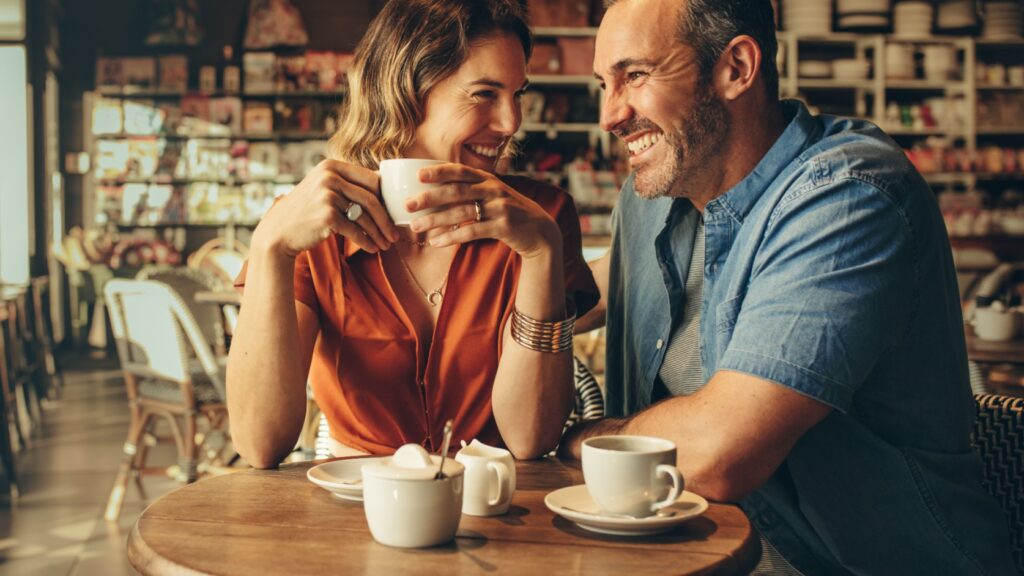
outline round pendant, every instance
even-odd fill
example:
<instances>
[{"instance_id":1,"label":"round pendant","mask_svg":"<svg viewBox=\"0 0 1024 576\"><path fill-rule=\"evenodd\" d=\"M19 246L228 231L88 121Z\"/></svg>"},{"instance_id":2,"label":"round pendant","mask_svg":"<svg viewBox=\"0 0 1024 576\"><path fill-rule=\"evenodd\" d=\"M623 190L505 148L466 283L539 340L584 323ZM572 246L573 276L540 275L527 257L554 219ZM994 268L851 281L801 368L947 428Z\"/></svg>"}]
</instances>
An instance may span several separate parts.
<instances>
[{"instance_id":1,"label":"round pendant","mask_svg":"<svg viewBox=\"0 0 1024 576\"><path fill-rule=\"evenodd\" d=\"M440 289L439 289L430 293L427 297L427 299L431 306L435 307L443 300L443 295Z\"/></svg>"}]
</instances>

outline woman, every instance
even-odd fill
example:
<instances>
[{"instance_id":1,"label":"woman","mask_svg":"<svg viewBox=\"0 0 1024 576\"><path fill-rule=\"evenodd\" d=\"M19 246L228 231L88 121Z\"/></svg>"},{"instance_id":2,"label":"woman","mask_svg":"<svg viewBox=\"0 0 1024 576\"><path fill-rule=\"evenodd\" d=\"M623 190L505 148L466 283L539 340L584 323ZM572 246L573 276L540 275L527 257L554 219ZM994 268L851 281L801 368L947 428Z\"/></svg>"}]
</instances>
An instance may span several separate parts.
<instances>
[{"instance_id":1,"label":"woman","mask_svg":"<svg viewBox=\"0 0 1024 576\"><path fill-rule=\"evenodd\" d=\"M233 440L241 455L255 468L273 467L293 448L303 423L307 376L330 425L334 454L390 453L406 442L438 451L445 421L454 420L453 446L474 439L507 446L517 458L535 458L555 447L573 400L571 340L556 338L597 300L597 289L581 256L579 223L570 198L555 188L524 178L497 178L495 169L521 122L519 99L526 85L526 64L533 42L518 0L407 0L390 2L374 20L357 50L340 128L328 147L330 156L270 210L254 232L248 264L238 283L245 291L226 376ZM419 179L437 186L407 202L408 210L439 209L401 230L392 223L380 200L377 167L381 160L400 157L437 159L449 162L421 170Z\"/></svg>"}]
</instances>

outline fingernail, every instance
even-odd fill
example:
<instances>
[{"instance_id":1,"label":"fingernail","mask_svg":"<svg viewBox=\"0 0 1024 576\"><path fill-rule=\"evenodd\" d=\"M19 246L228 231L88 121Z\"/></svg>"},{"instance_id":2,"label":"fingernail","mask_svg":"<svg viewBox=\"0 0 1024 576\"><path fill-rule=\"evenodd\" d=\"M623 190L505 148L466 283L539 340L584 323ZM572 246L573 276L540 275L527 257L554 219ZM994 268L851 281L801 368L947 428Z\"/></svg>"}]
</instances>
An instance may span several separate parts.
<instances>
[{"instance_id":1,"label":"fingernail","mask_svg":"<svg viewBox=\"0 0 1024 576\"><path fill-rule=\"evenodd\" d=\"M406 209L409 211L416 211L418 208L418 202L415 200L408 200L405 205Z\"/></svg>"},{"instance_id":2,"label":"fingernail","mask_svg":"<svg viewBox=\"0 0 1024 576\"><path fill-rule=\"evenodd\" d=\"M419 220L414 220L410 225L410 227L412 231L417 232L421 231L422 227L422 225Z\"/></svg>"}]
</instances>

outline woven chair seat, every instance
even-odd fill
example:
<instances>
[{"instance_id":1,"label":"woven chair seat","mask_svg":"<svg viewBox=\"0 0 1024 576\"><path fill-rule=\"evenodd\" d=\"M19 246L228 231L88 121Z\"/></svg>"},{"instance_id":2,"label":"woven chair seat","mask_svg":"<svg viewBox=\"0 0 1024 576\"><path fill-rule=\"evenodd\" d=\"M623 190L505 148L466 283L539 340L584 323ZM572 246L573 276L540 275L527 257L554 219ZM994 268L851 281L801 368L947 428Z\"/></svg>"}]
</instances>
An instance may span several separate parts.
<instances>
[{"instance_id":1,"label":"woven chair seat","mask_svg":"<svg viewBox=\"0 0 1024 576\"><path fill-rule=\"evenodd\" d=\"M193 388L193 393L199 405L224 403L214 384L204 370L198 360L192 360L189 365ZM181 403L183 399L180 386L176 383L157 379L142 379L139 384L139 394L147 398L173 403ZM221 364L221 374L225 367Z\"/></svg>"},{"instance_id":2,"label":"woven chair seat","mask_svg":"<svg viewBox=\"0 0 1024 576\"><path fill-rule=\"evenodd\" d=\"M1010 528L1012 552L1018 571L1024 575L1024 398L984 394L975 396L978 412L973 431L972 439L983 463L983 482L986 488L996 499L1004 511Z\"/></svg>"}]
</instances>

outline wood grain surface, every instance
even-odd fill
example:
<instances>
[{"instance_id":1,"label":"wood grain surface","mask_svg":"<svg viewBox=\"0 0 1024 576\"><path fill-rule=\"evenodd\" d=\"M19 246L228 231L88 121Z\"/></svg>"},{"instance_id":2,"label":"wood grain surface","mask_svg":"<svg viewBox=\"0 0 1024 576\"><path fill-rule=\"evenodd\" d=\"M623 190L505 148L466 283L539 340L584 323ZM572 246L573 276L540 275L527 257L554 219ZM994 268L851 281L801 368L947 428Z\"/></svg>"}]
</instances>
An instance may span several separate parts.
<instances>
[{"instance_id":1,"label":"wood grain surface","mask_svg":"<svg viewBox=\"0 0 1024 576\"><path fill-rule=\"evenodd\" d=\"M509 514L493 517L462 516L456 540L448 545L426 549L397 549L374 542L369 532L361 503L340 500L308 481L305 475L312 462L271 471L248 471L204 479L162 497L145 510L129 536L129 560L142 574L306 574L485 573L544 575L565 574L744 574L755 566L760 553L759 542L744 514L736 506L713 504L705 514L661 535L634 537L605 536L587 531L549 511L543 501L547 492L583 482L578 463L547 459L517 463L517 488Z\"/></svg>"}]
</instances>

